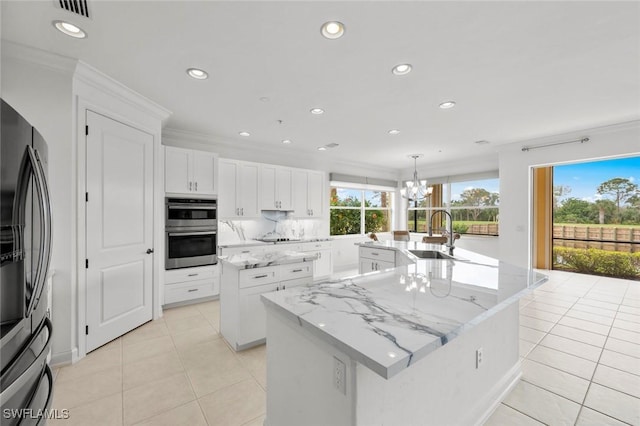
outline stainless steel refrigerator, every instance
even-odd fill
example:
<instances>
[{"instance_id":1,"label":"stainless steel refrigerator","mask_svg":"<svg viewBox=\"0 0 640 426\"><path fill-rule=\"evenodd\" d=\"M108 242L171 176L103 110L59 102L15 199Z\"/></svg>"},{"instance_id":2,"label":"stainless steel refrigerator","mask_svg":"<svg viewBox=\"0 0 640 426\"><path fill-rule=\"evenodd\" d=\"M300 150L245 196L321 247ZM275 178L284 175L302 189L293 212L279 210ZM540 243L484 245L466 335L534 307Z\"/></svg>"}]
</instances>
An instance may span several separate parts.
<instances>
[{"instance_id":1,"label":"stainless steel refrigerator","mask_svg":"<svg viewBox=\"0 0 640 426\"><path fill-rule=\"evenodd\" d=\"M50 347L52 328L47 305L47 278L50 258L51 236L51 218L48 189L46 180L47 146L41 135L16 111L1 98L0 161L1 165L0 186L0 425L21 425L44 424L50 415L53 386L52 374L47 362Z\"/></svg>"}]
</instances>

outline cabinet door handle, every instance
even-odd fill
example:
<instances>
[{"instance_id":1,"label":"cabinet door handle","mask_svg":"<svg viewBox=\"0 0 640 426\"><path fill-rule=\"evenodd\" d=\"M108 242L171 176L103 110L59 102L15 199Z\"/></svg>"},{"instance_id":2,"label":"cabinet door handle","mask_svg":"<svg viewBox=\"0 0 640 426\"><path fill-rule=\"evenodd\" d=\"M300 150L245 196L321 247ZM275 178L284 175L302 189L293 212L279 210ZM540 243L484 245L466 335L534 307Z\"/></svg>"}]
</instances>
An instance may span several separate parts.
<instances>
[{"instance_id":1,"label":"cabinet door handle","mask_svg":"<svg viewBox=\"0 0 640 426\"><path fill-rule=\"evenodd\" d=\"M302 269L296 269L291 271L295 273L296 272L301 272L304 270Z\"/></svg>"},{"instance_id":2,"label":"cabinet door handle","mask_svg":"<svg viewBox=\"0 0 640 426\"><path fill-rule=\"evenodd\" d=\"M194 185L195 185L195 190L197 193L198 189L198 185L197 180Z\"/></svg>"},{"instance_id":3,"label":"cabinet door handle","mask_svg":"<svg viewBox=\"0 0 640 426\"><path fill-rule=\"evenodd\" d=\"M372 263L371 261L371 269L374 270L375 270L374 265L373 261Z\"/></svg>"},{"instance_id":4,"label":"cabinet door handle","mask_svg":"<svg viewBox=\"0 0 640 426\"><path fill-rule=\"evenodd\" d=\"M200 274L196 273L191 273L193 274L188 274L189 277L197 276Z\"/></svg>"},{"instance_id":5,"label":"cabinet door handle","mask_svg":"<svg viewBox=\"0 0 640 426\"><path fill-rule=\"evenodd\" d=\"M244 216L244 212L242 207L240 210L241 210L241 216Z\"/></svg>"},{"instance_id":6,"label":"cabinet door handle","mask_svg":"<svg viewBox=\"0 0 640 426\"><path fill-rule=\"evenodd\" d=\"M313 216L313 211L311 208L310 212L311 210L311 214L309 215Z\"/></svg>"},{"instance_id":7,"label":"cabinet door handle","mask_svg":"<svg viewBox=\"0 0 640 426\"><path fill-rule=\"evenodd\" d=\"M318 252L318 258L321 259L322 257L322 253L320 252Z\"/></svg>"},{"instance_id":8,"label":"cabinet door handle","mask_svg":"<svg viewBox=\"0 0 640 426\"><path fill-rule=\"evenodd\" d=\"M189 289L188 292L195 292L199 290L200 289Z\"/></svg>"},{"instance_id":9,"label":"cabinet door handle","mask_svg":"<svg viewBox=\"0 0 640 426\"><path fill-rule=\"evenodd\" d=\"M372 255L378 256L379 254L376 252L371 252L371 256Z\"/></svg>"},{"instance_id":10,"label":"cabinet door handle","mask_svg":"<svg viewBox=\"0 0 640 426\"><path fill-rule=\"evenodd\" d=\"M257 275L252 278L256 279L264 278L268 277L268 274L263 274L261 275Z\"/></svg>"},{"instance_id":11,"label":"cabinet door handle","mask_svg":"<svg viewBox=\"0 0 640 426\"><path fill-rule=\"evenodd\" d=\"M285 284L284 286L283 284L282 289L285 290L286 288Z\"/></svg>"}]
</instances>

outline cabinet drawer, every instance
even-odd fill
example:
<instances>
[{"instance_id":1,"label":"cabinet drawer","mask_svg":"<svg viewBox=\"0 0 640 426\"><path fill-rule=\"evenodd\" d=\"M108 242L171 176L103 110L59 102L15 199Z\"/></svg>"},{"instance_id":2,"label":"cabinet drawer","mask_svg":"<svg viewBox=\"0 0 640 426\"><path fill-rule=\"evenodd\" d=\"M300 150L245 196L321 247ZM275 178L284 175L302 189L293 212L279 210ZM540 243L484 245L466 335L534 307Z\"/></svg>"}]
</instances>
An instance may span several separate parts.
<instances>
[{"instance_id":1,"label":"cabinet drawer","mask_svg":"<svg viewBox=\"0 0 640 426\"><path fill-rule=\"evenodd\" d=\"M395 251L393 250L376 249L365 247L361 247L359 253L361 257L377 260L389 262L395 262Z\"/></svg>"},{"instance_id":2,"label":"cabinet drawer","mask_svg":"<svg viewBox=\"0 0 640 426\"><path fill-rule=\"evenodd\" d=\"M277 265L263 268L247 269L241 270L239 273L239 288L245 288L278 282L277 273L278 269Z\"/></svg>"},{"instance_id":3,"label":"cabinet drawer","mask_svg":"<svg viewBox=\"0 0 640 426\"><path fill-rule=\"evenodd\" d=\"M296 279L296 278L311 277L313 274L313 269L312 262L304 262L300 263L286 265L281 265L279 280L282 281Z\"/></svg>"},{"instance_id":4,"label":"cabinet drawer","mask_svg":"<svg viewBox=\"0 0 640 426\"><path fill-rule=\"evenodd\" d=\"M187 268L165 271L165 284L169 284L208 279L213 279L218 273L217 265L203 268Z\"/></svg>"},{"instance_id":5,"label":"cabinet drawer","mask_svg":"<svg viewBox=\"0 0 640 426\"><path fill-rule=\"evenodd\" d=\"M165 285L165 304L173 303L205 297L212 296L214 295L214 279L207 279L205 280L200 280L177 284Z\"/></svg>"},{"instance_id":6,"label":"cabinet drawer","mask_svg":"<svg viewBox=\"0 0 640 426\"><path fill-rule=\"evenodd\" d=\"M332 242L330 241L317 241L319 242L314 242L304 243L303 246L302 250L305 251L313 251L331 249L332 247Z\"/></svg>"},{"instance_id":7,"label":"cabinet drawer","mask_svg":"<svg viewBox=\"0 0 640 426\"><path fill-rule=\"evenodd\" d=\"M292 279L280 282L280 287L279 285L280 290L284 290L300 286L308 286L312 284L313 280L312 276L307 276L309 277L305 277L294 279Z\"/></svg>"}]
</instances>

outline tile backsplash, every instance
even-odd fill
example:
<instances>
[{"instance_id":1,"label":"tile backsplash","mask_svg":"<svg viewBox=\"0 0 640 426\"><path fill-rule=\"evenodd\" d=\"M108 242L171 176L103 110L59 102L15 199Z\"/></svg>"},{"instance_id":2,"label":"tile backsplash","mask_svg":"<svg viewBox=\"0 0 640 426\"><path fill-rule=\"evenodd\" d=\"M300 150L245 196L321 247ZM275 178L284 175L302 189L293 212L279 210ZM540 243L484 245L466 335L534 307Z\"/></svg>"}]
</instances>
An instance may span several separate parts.
<instances>
[{"instance_id":1,"label":"tile backsplash","mask_svg":"<svg viewBox=\"0 0 640 426\"><path fill-rule=\"evenodd\" d=\"M245 220L228 220L220 219L218 222L218 245L238 243L249 240L257 239L265 236L276 235L281 237L301 239L328 237L329 233L328 225L324 219L297 219L289 218L287 213L283 212L263 212L262 217L257 219Z\"/></svg>"}]
</instances>

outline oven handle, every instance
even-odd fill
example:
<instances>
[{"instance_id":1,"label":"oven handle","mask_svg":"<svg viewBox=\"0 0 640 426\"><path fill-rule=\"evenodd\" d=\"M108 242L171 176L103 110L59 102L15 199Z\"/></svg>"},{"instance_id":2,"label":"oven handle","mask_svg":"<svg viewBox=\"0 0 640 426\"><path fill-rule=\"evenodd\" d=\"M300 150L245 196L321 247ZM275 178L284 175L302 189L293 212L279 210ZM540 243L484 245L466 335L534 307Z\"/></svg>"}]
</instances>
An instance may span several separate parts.
<instances>
[{"instance_id":1,"label":"oven handle","mask_svg":"<svg viewBox=\"0 0 640 426\"><path fill-rule=\"evenodd\" d=\"M181 233L183 232L175 233L168 233L168 236L172 237L173 236L187 236L206 235L213 235L217 234L217 231L203 231L199 232L193 232Z\"/></svg>"},{"instance_id":2,"label":"oven handle","mask_svg":"<svg viewBox=\"0 0 640 426\"><path fill-rule=\"evenodd\" d=\"M218 205L214 204L201 204L199 205L168 205L168 208L171 209L194 210L205 210L216 209Z\"/></svg>"}]
</instances>

